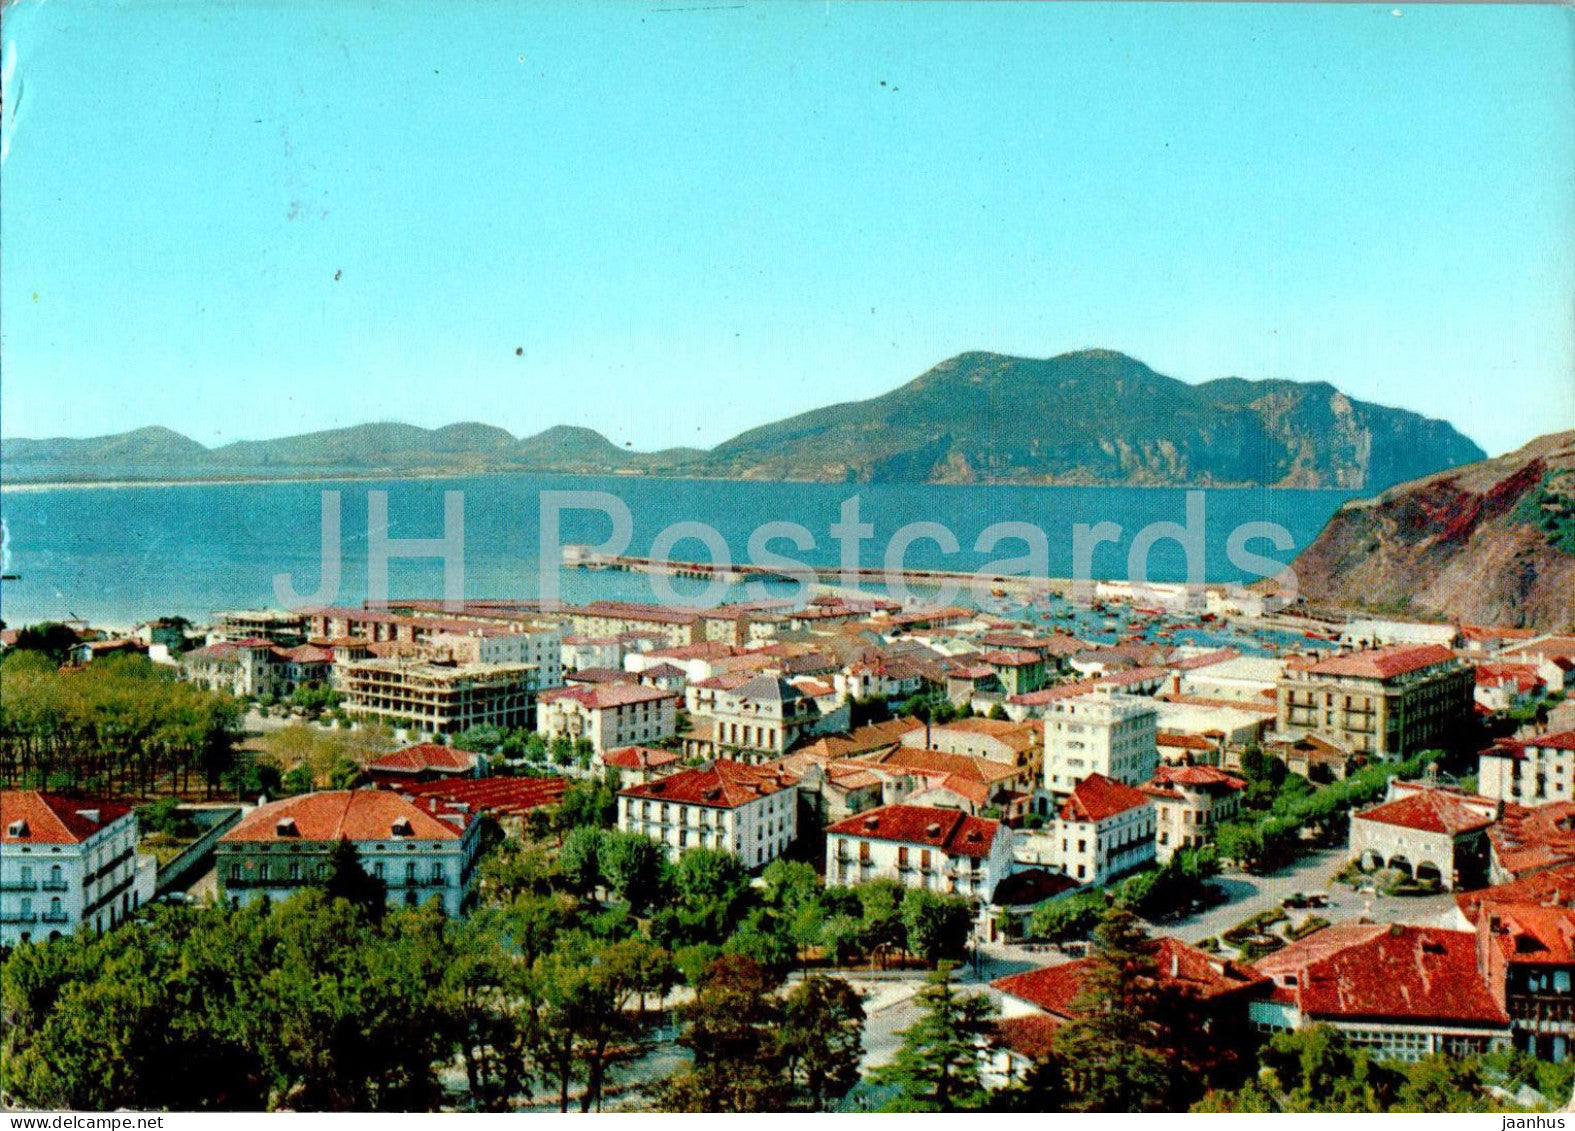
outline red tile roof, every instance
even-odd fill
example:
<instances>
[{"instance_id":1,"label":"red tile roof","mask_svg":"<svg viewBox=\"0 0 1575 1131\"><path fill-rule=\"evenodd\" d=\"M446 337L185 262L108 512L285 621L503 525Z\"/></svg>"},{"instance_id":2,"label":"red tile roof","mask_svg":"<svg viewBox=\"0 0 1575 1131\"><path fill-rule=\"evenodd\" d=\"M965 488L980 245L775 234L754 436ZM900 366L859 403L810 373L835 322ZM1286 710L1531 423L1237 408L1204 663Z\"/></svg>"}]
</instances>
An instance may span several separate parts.
<instances>
[{"instance_id":1,"label":"red tile roof","mask_svg":"<svg viewBox=\"0 0 1575 1131\"><path fill-rule=\"evenodd\" d=\"M659 688L631 683L614 682L575 687L565 687L541 692L537 702L551 703L564 699L571 699L590 709L606 709L643 703L677 699L677 693Z\"/></svg>"},{"instance_id":2,"label":"red tile roof","mask_svg":"<svg viewBox=\"0 0 1575 1131\"><path fill-rule=\"evenodd\" d=\"M1095 772L1079 782L1061 809L1061 817L1067 821L1098 822L1140 806L1150 804L1149 799L1142 791Z\"/></svg>"},{"instance_id":3,"label":"red tile roof","mask_svg":"<svg viewBox=\"0 0 1575 1131\"><path fill-rule=\"evenodd\" d=\"M70 844L81 843L132 811L132 806L123 803L93 799L68 797L60 794L31 790L19 791L0 791L0 844ZM23 825L14 835L11 828L19 822Z\"/></svg>"},{"instance_id":4,"label":"red tile roof","mask_svg":"<svg viewBox=\"0 0 1575 1131\"><path fill-rule=\"evenodd\" d=\"M474 766L473 756L444 745L433 743L422 743L386 754L368 764L366 769L375 773L416 774L430 771L458 774L468 773Z\"/></svg>"},{"instance_id":5,"label":"red tile roof","mask_svg":"<svg viewBox=\"0 0 1575 1131\"><path fill-rule=\"evenodd\" d=\"M972 816L956 810L904 805L891 805L855 815L828 827L825 832L865 839L934 847L952 856L987 857L1000 827L1000 822Z\"/></svg>"},{"instance_id":6,"label":"red tile roof","mask_svg":"<svg viewBox=\"0 0 1575 1131\"><path fill-rule=\"evenodd\" d=\"M459 840L466 818L459 825L436 814L440 809L431 802L423 805L391 791L380 790L322 791L258 806L220 839L221 843L274 842L281 840L322 841L385 841L395 839L394 824L409 822L411 840ZM293 818L295 833L280 837L279 822Z\"/></svg>"},{"instance_id":7,"label":"red tile roof","mask_svg":"<svg viewBox=\"0 0 1575 1131\"><path fill-rule=\"evenodd\" d=\"M1483 909L1497 925L1487 936L1500 950L1509 964L1575 966L1575 911L1567 907L1553 907L1534 904L1506 904L1493 901L1485 904Z\"/></svg>"},{"instance_id":8,"label":"red tile roof","mask_svg":"<svg viewBox=\"0 0 1575 1131\"><path fill-rule=\"evenodd\" d=\"M725 809L734 808L795 786L797 779L779 771L726 760L719 760L707 767L681 771L659 780L636 785L620 791L620 796Z\"/></svg>"},{"instance_id":9,"label":"red tile roof","mask_svg":"<svg viewBox=\"0 0 1575 1131\"><path fill-rule=\"evenodd\" d=\"M1162 936L1154 940L1153 957L1158 986L1166 989L1179 990L1202 1000L1210 1000L1265 985L1267 980L1261 973L1215 956L1169 936ZM1084 959L1011 975L996 980L990 984L1002 993L1017 998L1061 1019L1072 1020L1079 1015L1073 1006L1089 970L1097 959Z\"/></svg>"},{"instance_id":10,"label":"red tile roof","mask_svg":"<svg viewBox=\"0 0 1575 1131\"><path fill-rule=\"evenodd\" d=\"M1162 765L1157 767L1152 781L1157 785L1178 785L1202 788L1218 788L1230 791L1246 789L1247 783L1244 779L1213 766L1201 765L1175 766Z\"/></svg>"},{"instance_id":11,"label":"red tile roof","mask_svg":"<svg viewBox=\"0 0 1575 1131\"><path fill-rule=\"evenodd\" d=\"M1043 657L1039 653L1025 649L1016 650L998 650L986 652L978 657L983 663L999 667L1020 667L1043 662Z\"/></svg>"},{"instance_id":12,"label":"red tile roof","mask_svg":"<svg viewBox=\"0 0 1575 1131\"><path fill-rule=\"evenodd\" d=\"M1446 834L1454 836L1484 828L1494 823L1495 817L1484 813L1458 798L1437 790L1422 790L1355 814L1356 819L1412 829L1421 832Z\"/></svg>"},{"instance_id":13,"label":"red tile roof","mask_svg":"<svg viewBox=\"0 0 1575 1131\"><path fill-rule=\"evenodd\" d=\"M1517 877L1549 866L1575 862L1575 802L1555 802L1533 808L1507 804L1499 821L1488 830L1494 861L1498 869Z\"/></svg>"},{"instance_id":14,"label":"red tile roof","mask_svg":"<svg viewBox=\"0 0 1575 1131\"><path fill-rule=\"evenodd\" d=\"M1053 1053L1054 1033L1064 1024L1059 1019L1047 1016L1025 1015L997 1020L990 1039L993 1046L1006 1048L1032 1062L1046 1061Z\"/></svg>"},{"instance_id":15,"label":"red tile roof","mask_svg":"<svg viewBox=\"0 0 1575 1131\"><path fill-rule=\"evenodd\" d=\"M520 816L534 809L557 804L562 798L568 784L567 778L484 777L440 780L401 786L401 791L410 796L464 806L476 812L504 816Z\"/></svg>"},{"instance_id":16,"label":"red tile roof","mask_svg":"<svg viewBox=\"0 0 1575 1131\"><path fill-rule=\"evenodd\" d=\"M1318 675L1359 677L1383 680L1453 660L1454 652L1442 645L1398 645L1336 656L1311 664L1307 670Z\"/></svg>"},{"instance_id":17,"label":"red tile roof","mask_svg":"<svg viewBox=\"0 0 1575 1131\"><path fill-rule=\"evenodd\" d=\"M1350 1020L1364 1019L1415 1022L1428 1021L1491 1027L1507 1026L1509 1018L1494 999L1478 966L1475 933L1397 925L1344 924L1326 928L1256 962L1255 969L1273 978L1283 993L1289 994L1309 1020L1331 1019Z\"/></svg>"},{"instance_id":18,"label":"red tile roof","mask_svg":"<svg viewBox=\"0 0 1575 1131\"><path fill-rule=\"evenodd\" d=\"M1455 897L1456 905L1468 921L1475 923L1481 905L1490 902L1509 904L1533 904L1549 906L1575 906L1575 863L1566 863L1528 874L1521 878L1476 891L1458 893Z\"/></svg>"},{"instance_id":19,"label":"red tile roof","mask_svg":"<svg viewBox=\"0 0 1575 1131\"><path fill-rule=\"evenodd\" d=\"M606 752L602 757L603 764L623 769L650 769L673 764L681 760L680 755L671 751L642 746L630 746Z\"/></svg>"}]
</instances>

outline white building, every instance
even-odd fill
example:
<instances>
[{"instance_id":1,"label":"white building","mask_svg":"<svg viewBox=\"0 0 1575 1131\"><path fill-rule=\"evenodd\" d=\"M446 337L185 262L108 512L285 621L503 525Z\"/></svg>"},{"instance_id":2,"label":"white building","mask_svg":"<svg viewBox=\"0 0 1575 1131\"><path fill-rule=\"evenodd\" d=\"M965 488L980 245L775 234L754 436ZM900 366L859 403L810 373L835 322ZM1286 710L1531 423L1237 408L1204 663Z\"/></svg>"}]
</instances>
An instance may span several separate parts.
<instances>
[{"instance_id":1,"label":"white building","mask_svg":"<svg viewBox=\"0 0 1575 1131\"><path fill-rule=\"evenodd\" d=\"M1216 663L1185 671L1180 676L1178 690L1182 696L1239 702L1256 707L1273 707L1276 688L1284 672L1285 662L1279 658L1259 656L1238 656Z\"/></svg>"},{"instance_id":2,"label":"white building","mask_svg":"<svg viewBox=\"0 0 1575 1131\"><path fill-rule=\"evenodd\" d=\"M0 791L0 946L70 934L83 923L97 930L108 929L127 918L153 895L157 867L153 857L137 855L138 830L136 818L130 806L108 802L80 800L38 791Z\"/></svg>"},{"instance_id":3,"label":"white building","mask_svg":"<svg viewBox=\"0 0 1575 1131\"><path fill-rule=\"evenodd\" d=\"M1349 855L1365 869L1390 868L1423 881L1437 882L1445 890L1483 886L1488 879L1490 854L1487 830L1499 819L1502 802L1482 796L1391 779L1385 802L1351 815Z\"/></svg>"},{"instance_id":4,"label":"white building","mask_svg":"<svg viewBox=\"0 0 1575 1131\"><path fill-rule=\"evenodd\" d=\"M1556 801L1568 801L1575 797L1575 731L1565 731L1516 741L1504 740L1481 752L1479 759L1478 790L1483 796L1527 806L1537 806Z\"/></svg>"},{"instance_id":5,"label":"white building","mask_svg":"<svg viewBox=\"0 0 1575 1131\"><path fill-rule=\"evenodd\" d=\"M561 735L572 740L586 739L598 755L623 746L654 743L675 736L677 721L677 694L657 688L618 682L571 686L546 692L538 698L536 731L549 740Z\"/></svg>"},{"instance_id":6,"label":"white building","mask_svg":"<svg viewBox=\"0 0 1575 1131\"><path fill-rule=\"evenodd\" d=\"M1140 788L1154 803L1156 819L1156 859L1163 865L1177 850L1198 848L1213 842L1216 826L1238 814L1247 783L1243 779L1209 765L1167 765L1158 767L1153 779Z\"/></svg>"},{"instance_id":7,"label":"white building","mask_svg":"<svg viewBox=\"0 0 1575 1131\"><path fill-rule=\"evenodd\" d=\"M1156 809L1150 798L1140 790L1097 773L1082 780L1060 808L1054 834L1060 841L1060 865L1067 875L1081 884L1099 885L1133 870L1156 862Z\"/></svg>"},{"instance_id":8,"label":"white building","mask_svg":"<svg viewBox=\"0 0 1575 1131\"><path fill-rule=\"evenodd\" d=\"M782 855L797 837L797 791L794 777L766 768L721 759L704 768L686 770L620 790L618 801L618 827L624 831L640 834L663 845L674 861L688 848L708 848L733 852L752 870Z\"/></svg>"},{"instance_id":9,"label":"white building","mask_svg":"<svg viewBox=\"0 0 1575 1131\"><path fill-rule=\"evenodd\" d=\"M854 815L826 828L826 883L849 886L879 877L891 879L904 886L960 895L989 904L997 885L1011 872L1013 857L1012 830L998 821L975 817L956 810L904 805L893 805Z\"/></svg>"},{"instance_id":10,"label":"white building","mask_svg":"<svg viewBox=\"0 0 1575 1131\"><path fill-rule=\"evenodd\" d=\"M1357 619L1347 623L1340 636L1340 645L1347 648L1367 649L1396 645L1420 645L1433 644L1454 648L1460 641L1459 629L1455 625L1368 619Z\"/></svg>"},{"instance_id":11,"label":"white building","mask_svg":"<svg viewBox=\"0 0 1575 1131\"><path fill-rule=\"evenodd\" d=\"M419 906L438 898L446 915L457 918L469 909L481 825L473 811L429 798L410 799L388 790L321 791L262 805L247 815L215 845L215 871L221 897L238 906L261 899L284 900L301 888L322 882L327 877L329 852L340 839L354 843L363 870L386 885L389 906Z\"/></svg>"},{"instance_id":12,"label":"white building","mask_svg":"<svg viewBox=\"0 0 1575 1131\"><path fill-rule=\"evenodd\" d=\"M589 668L620 668L624 659L624 645L617 636L595 637L571 634L564 637L560 650L561 671L574 671Z\"/></svg>"},{"instance_id":13,"label":"white building","mask_svg":"<svg viewBox=\"0 0 1575 1131\"><path fill-rule=\"evenodd\" d=\"M1157 764L1157 713L1152 701L1138 696L1096 693L1063 700L1052 704L1045 717L1044 764L1044 789L1057 797L1067 796L1078 783L1094 773L1132 786L1150 780Z\"/></svg>"},{"instance_id":14,"label":"white building","mask_svg":"<svg viewBox=\"0 0 1575 1131\"><path fill-rule=\"evenodd\" d=\"M537 670L537 686L544 689L561 686L563 682L563 631L555 626L533 626L528 632L478 627L474 632L445 631L432 634L428 639L428 645L435 652L445 652L457 662L505 665L534 665Z\"/></svg>"}]
</instances>

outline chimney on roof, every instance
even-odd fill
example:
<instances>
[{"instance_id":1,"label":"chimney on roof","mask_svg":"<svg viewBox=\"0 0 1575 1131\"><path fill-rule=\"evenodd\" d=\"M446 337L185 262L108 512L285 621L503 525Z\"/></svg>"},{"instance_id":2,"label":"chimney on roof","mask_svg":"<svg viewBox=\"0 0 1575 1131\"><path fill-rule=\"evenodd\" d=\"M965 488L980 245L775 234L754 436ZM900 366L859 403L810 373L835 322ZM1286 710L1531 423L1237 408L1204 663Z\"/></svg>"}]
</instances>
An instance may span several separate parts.
<instances>
[{"instance_id":1,"label":"chimney on roof","mask_svg":"<svg viewBox=\"0 0 1575 1131\"><path fill-rule=\"evenodd\" d=\"M1179 953L1172 951L1170 965L1170 977L1174 979L1179 977Z\"/></svg>"}]
</instances>

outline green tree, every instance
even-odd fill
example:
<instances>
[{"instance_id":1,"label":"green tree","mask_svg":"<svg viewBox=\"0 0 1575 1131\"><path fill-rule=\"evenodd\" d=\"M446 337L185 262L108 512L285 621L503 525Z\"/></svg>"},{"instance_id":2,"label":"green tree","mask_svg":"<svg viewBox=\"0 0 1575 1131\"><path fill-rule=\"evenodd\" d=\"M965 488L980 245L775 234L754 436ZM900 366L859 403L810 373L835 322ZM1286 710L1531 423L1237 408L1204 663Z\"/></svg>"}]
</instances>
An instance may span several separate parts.
<instances>
[{"instance_id":1,"label":"green tree","mask_svg":"<svg viewBox=\"0 0 1575 1131\"><path fill-rule=\"evenodd\" d=\"M827 1110L858 1083L865 1013L860 995L846 981L812 975L794 987L784 999L777 1041L788 1080L795 1093L798 1105L813 1111Z\"/></svg>"},{"instance_id":2,"label":"green tree","mask_svg":"<svg viewBox=\"0 0 1575 1131\"><path fill-rule=\"evenodd\" d=\"M601 866L605 881L614 892L629 905L631 912L640 915L660 899L667 881L667 860L663 849L648 838L638 834L616 831L608 833L601 847Z\"/></svg>"},{"instance_id":3,"label":"green tree","mask_svg":"<svg viewBox=\"0 0 1575 1131\"><path fill-rule=\"evenodd\" d=\"M591 894L603 880L602 853L609 834L599 827L587 825L571 829L565 837L558 855L559 872L563 881L572 892L584 896Z\"/></svg>"},{"instance_id":4,"label":"green tree","mask_svg":"<svg viewBox=\"0 0 1575 1131\"><path fill-rule=\"evenodd\" d=\"M330 848L327 860L327 871L322 887L329 898L344 900L361 912L375 919L381 919L387 907L387 884L382 880L369 874L362 865L355 844L347 838L339 838Z\"/></svg>"},{"instance_id":5,"label":"green tree","mask_svg":"<svg viewBox=\"0 0 1575 1131\"><path fill-rule=\"evenodd\" d=\"M965 953L973 925L973 908L963 897L917 888L908 890L904 896L901 910L907 948L930 962L961 958Z\"/></svg>"},{"instance_id":6,"label":"green tree","mask_svg":"<svg viewBox=\"0 0 1575 1131\"><path fill-rule=\"evenodd\" d=\"M692 1053L693 1065L666 1081L660 1090L660 1107L671 1111L752 1112L781 1110L789 1094L786 1060L777 1035L783 1009L775 994L778 982L766 968L745 956L722 956L710 964L697 985L694 1000L680 1010L685 1026L679 1042Z\"/></svg>"},{"instance_id":7,"label":"green tree","mask_svg":"<svg viewBox=\"0 0 1575 1131\"><path fill-rule=\"evenodd\" d=\"M1071 1007L1078 1016L1055 1035L1056 1052L1072 1084L1072 1110L1094 1112L1134 1112L1165 1109L1169 1098L1170 1068L1164 1055L1156 1047L1160 1040L1155 986L1157 978L1153 944L1134 915L1122 908L1111 908L1095 930L1095 951Z\"/></svg>"},{"instance_id":8,"label":"green tree","mask_svg":"<svg viewBox=\"0 0 1575 1131\"><path fill-rule=\"evenodd\" d=\"M951 978L951 965L945 964L929 976L915 999L921 1013L917 1022L900 1032L901 1044L893 1060L870 1073L871 1082L897 1089L886 1110L939 1112L980 1109L989 1097L979 1081L979 1048L989 1029L994 1007L983 994L958 994Z\"/></svg>"}]
</instances>

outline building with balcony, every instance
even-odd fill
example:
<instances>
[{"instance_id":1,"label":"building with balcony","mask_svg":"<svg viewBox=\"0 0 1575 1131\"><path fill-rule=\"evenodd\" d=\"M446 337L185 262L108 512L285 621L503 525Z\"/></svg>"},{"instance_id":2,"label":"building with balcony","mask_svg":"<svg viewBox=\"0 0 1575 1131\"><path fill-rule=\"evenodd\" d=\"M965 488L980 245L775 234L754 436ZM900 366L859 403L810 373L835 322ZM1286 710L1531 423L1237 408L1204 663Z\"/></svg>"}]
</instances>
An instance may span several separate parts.
<instances>
[{"instance_id":1,"label":"building with balcony","mask_svg":"<svg viewBox=\"0 0 1575 1131\"><path fill-rule=\"evenodd\" d=\"M122 922L153 895L156 865L152 857L137 855L138 827L132 807L120 803L72 798L44 791L0 791L0 946L70 934L81 924L102 931Z\"/></svg>"},{"instance_id":2,"label":"building with balcony","mask_svg":"<svg viewBox=\"0 0 1575 1131\"><path fill-rule=\"evenodd\" d=\"M826 828L826 883L847 887L879 877L892 879L904 886L960 895L988 905L998 884L1011 872L1013 856L1012 830L1001 822L968 815L958 810L906 805L892 805L860 813Z\"/></svg>"},{"instance_id":3,"label":"building with balcony","mask_svg":"<svg viewBox=\"0 0 1575 1131\"><path fill-rule=\"evenodd\" d=\"M752 870L782 855L796 838L798 809L796 778L770 768L720 760L702 768L685 770L622 789L618 796L618 828L658 841L674 861L689 848L706 848L733 852Z\"/></svg>"},{"instance_id":4,"label":"building with balcony","mask_svg":"<svg viewBox=\"0 0 1575 1131\"><path fill-rule=\"evenodd\" d=\"M238 906L261 899L283 900L304 887L322 883L327 878L329 854L339 840L353 842L363 869L386 885L389 906L418 906L436 899L451 918L464 914L471 904L480 825L473 810L432 797L410 798L385 790L321 791L263 805L250 812L215 844L215 868L220 897Z\"/></svg>"},{"instance_id":5,"label":"building with balcony","mask_svg":"<svg viewBox=\"0 0 1575 1131\"><path fill-rule=\"evenodd\" d=\"M1575 800L1575 730L1536 736L1521 740L1502 740L1479 754L1478 790L1485 796L1529 807L1540 806L1551 802Z\"/></svg>"},{"instance_id":6,"label":"building with balcony","mask_svg":"<svg viewBox=\"0 0 1575 1131\"><path fill-rule=\"evenodd\" d=\"M1112 879L1156 861L1156 808L1151 798L1142 791L1097 773L1080 781L1060 808L1051 836L1059 842L1059 864L1069 877L1081 884L1101 885Z\"/></svg>"},{"instance_id":7,"label":"building with balcony","mask_svg":"<svg viewBox=\"0 0 1575 1131\"><path fill-rule=\"evenodd\" d=\"M544 692L538 700L536 730L548 740L559 737L588 741L598 756L621 747L659 742L676 735L678 694L663 689L622 682L607 682L570 686Z\"/></svg>"},{"instance_id":8,"label":"building with balcony","mask_svg":"<svg viewBox=\"0 0 1575 1131\"><path fill-rule=\"evenodd\" d=\"M1401 759L1424 749L1448 744L1472 717L1475 681L1472 669L1441 644L1396 646L1315 659L1288 662L1276 686L1277 730L1282 737L1294 738L1313 733L1357 754L1388 759Z\"/></svg>"},{"instance_id":9,"label":"building with balcony","mask_svg":"<svg viewBox=\"0 0 1575 1131\"><path fill-rule=\"evenodd\" d=\"M292 647L306 640L307 619L303 614L271 609L251 610L232 610L218 613L209 634L210 641L236 641L252 639L262 639L284 647Z\"/></svg>"},{"instance_id":10,"label":"building with balcony","mask_svg":"<svg viewBox=\"0 0 1575 1131\"><path fill-rule=\"evenodd\" d=\"M508 729L529 727L539 672L533 664L461 663L410 658L363 659L342 666L340 680L343 709L352 715L381 719L393 726L421 734L455 734L479 725Z\"/></svg>"},{"instance_id":11,"label":"building with balcony","mask_svg":"<svg viewBox=\"0 0 1575 1131\"><path fill-rule=\"evenodd\" d=\"M1156 825L1156 860L1163 865L1177 850L1200 848L1213 842L1216 826L1238 814L1247 784L1245 780L1215 767L1204 765L1160 765L1152 780L1139 788L1154 804Z\"/></svg>"}]
</instances>

